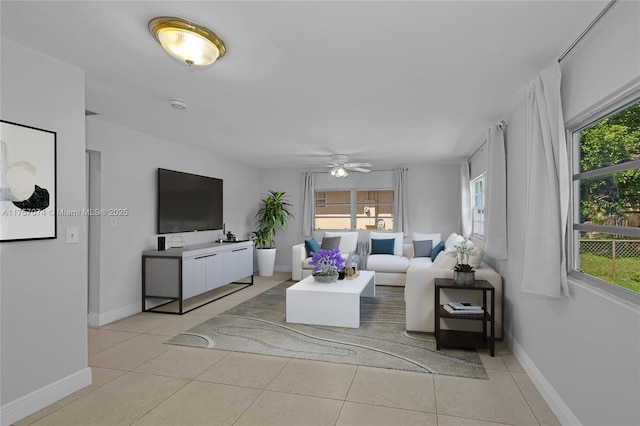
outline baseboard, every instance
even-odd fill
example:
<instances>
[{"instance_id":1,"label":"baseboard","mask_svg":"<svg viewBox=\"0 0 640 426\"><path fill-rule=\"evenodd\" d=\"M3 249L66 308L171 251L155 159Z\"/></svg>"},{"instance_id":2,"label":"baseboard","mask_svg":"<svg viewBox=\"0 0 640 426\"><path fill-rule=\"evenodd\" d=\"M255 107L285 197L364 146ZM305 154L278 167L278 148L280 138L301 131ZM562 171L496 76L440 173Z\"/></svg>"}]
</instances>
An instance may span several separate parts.
<instances>
[{"instance_id":1,"label":"baseboard","mask_svg":"<svg viewBox=\"0 0 640 426\"><path fill-rule=\"evenodd\" d=\"M92 382L91 368L87 367L79 371L50 384L4 405L0 409L0 424L3 426L8 426L69 395L91 384Z\"/></svg>"},{"instance_id":2,"label":"baseboard","mask_svg":"<svg viewBox=\"0 0 640 426\"><path fill-rule=\"evenodd\" d=\"M141 312L141 306L138 302L118 309L103 313L97 314L88 313L87 318L87 322L89 326L100 326L105 325L130 316Z\"/></svg>"},{"instance_id":3,"label":"baseboard","mask_svg":"<svg viewBox=\"0 0 640 426\"><path fill-rule=\"evenodd\" d=\"M581 425L581 423L564 401L538 368L528 355L524 349L513 337L511 333L506 333L505 338L511 348L512 352L528 375L531 379L533 383L562 425Z\"/></svg>"}]
</instances>

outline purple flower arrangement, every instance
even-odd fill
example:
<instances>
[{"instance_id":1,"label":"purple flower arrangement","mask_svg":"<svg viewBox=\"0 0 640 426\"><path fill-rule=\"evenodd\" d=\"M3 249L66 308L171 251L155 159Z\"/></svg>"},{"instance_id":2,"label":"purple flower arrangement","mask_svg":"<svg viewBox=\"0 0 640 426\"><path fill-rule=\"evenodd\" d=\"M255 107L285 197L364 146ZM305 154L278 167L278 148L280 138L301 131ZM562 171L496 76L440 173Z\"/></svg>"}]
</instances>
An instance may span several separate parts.
<instances>
[{"instance_id":1,"label":"purple flower arrangement","mask_svg":"<svg viewBox=\"0 0 640 426\"><path fill-rule=\"evenodd\" d=\"M341 255L339 249L329 250L321 249L316 253L312 253L312 258L309 264L314 267L314 275L327 276L334 275L343 269L345 260Z\"/></svg>"}]
</instances>

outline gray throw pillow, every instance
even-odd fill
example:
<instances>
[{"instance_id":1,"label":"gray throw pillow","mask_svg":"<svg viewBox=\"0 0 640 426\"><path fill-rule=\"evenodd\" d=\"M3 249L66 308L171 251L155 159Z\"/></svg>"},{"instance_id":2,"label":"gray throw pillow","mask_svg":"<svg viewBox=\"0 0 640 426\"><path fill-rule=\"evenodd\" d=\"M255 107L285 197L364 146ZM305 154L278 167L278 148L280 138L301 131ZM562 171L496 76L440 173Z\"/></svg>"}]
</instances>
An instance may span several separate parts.
<instances>
[{"instance_id":1,"label":"gray throw pillow","mask_svg":"<svg viewBox=\"0 0 640 426\"><path fill-rule=\"evenodd\" d=\"M424 240L422 241L413 241L414 251L414 257L431 257L432 251L432 240Z\"/></svg>"},{"instance_id":2,"label":"gray throw pillow","mask_svg":"<svg viewBox=\"0 0 640 426\"><path fill-rule=\"evenodd\" d=\"M340 236L336 236L334 237L324 237L322 240L321 247L319 248L326 250L332 250L339 249L339 246L341 238Z\"/></svg>"}]
</instances>

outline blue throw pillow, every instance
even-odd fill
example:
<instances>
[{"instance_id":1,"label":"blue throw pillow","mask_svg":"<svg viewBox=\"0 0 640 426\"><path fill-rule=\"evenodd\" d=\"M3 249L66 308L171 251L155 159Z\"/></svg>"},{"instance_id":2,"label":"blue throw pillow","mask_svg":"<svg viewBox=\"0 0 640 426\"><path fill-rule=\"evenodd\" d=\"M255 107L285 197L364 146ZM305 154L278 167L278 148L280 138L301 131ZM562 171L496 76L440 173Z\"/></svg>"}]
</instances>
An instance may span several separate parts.
<instances>
[{"instance_id":1,"label":"blue throw pillow","mask_svg":"<svg viewBox=\"0 0 640 426\"><path fill-rule=\"evenodd\" d=\"M431 257L433 247L432 246L432 240L425 240L421 241L413 241L414 251L414 257L418 258L419 257Z\"/></svg>"},{"instance_id":2,"label":"blue throw pillow","mask_svg":"<svg viewBox=\"0 0 640 426\"><path fill-rule=\"evenodd\" d=\"M385 254L394 255L395 238L390 238L388 239L371 239L371 254Z\"/></svg>"},{"instance_id":3,"label":"blue throw pillow","mask_svg":"<svg viewBox=\"0 0 640 426\"><path fill-rule=\"evenodd\" d=\"M444 241L441 241L434 247L431 253L431 258L432 262L435 261L436 258L440 252L444 250L445 246Z\"/></svg>"},{"instance_id":4,"label":"blue throw pillow","mask_svg":"<svg viewBox=\"0 0 640 426\"><path fill-rule=\"evenodd\" d=\"M305 246L307 253L307 257L311 256L311 252L316 253L320 250L320 246L316 239L312 238L308 240L305 240Z\"/></svg>"}]
</instances>

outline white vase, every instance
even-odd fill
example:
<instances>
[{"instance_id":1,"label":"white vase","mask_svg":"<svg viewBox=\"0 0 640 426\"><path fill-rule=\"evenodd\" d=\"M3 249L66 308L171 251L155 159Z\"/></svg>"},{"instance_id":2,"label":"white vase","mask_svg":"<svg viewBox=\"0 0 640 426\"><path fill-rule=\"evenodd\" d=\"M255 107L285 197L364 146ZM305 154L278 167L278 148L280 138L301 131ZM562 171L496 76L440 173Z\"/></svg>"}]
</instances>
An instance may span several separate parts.
<instances>
[{"instance_id":1,"label":"white vase","mask_svg":"<svg viewBox=\"0 0 640 426\"><path fill-rule=\"evenodd\" d=\"M260 276L273 276L275 262L276 250L275 248L270 249L266 248L259 248L261 249L256 249L258 265L258 271Z\"/></svg>"}]
</instances>

